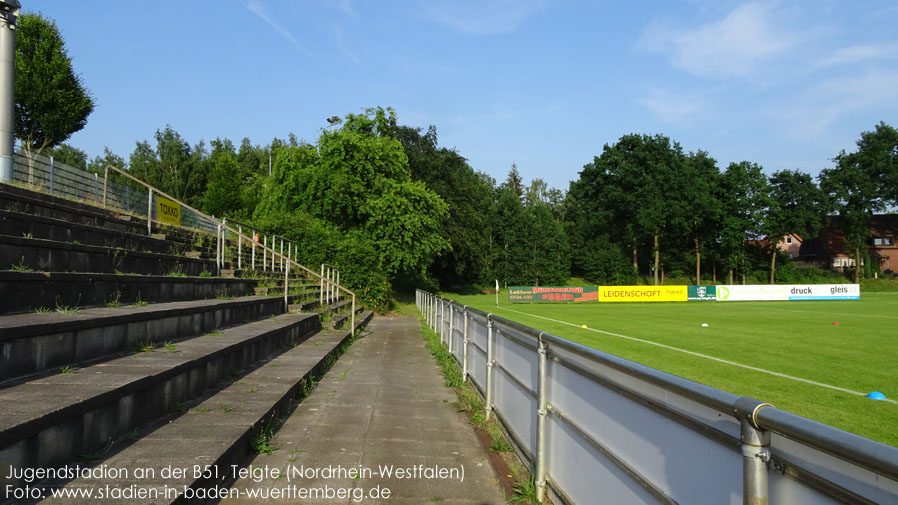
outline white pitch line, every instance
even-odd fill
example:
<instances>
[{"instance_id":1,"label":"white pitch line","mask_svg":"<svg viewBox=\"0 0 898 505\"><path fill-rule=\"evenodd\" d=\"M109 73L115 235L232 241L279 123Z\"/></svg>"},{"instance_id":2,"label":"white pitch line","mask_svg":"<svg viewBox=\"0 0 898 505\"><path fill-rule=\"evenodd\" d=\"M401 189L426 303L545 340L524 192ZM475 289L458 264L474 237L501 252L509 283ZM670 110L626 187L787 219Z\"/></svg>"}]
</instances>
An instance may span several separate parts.
<instances>
[{"instance_id":1,"label":"white pitch line","mask_svg":"<svg viewBox=\"0 0 898 505\"><path fill-rule=\"evenodd\" d=\"M837 315L851 317L876 318L898 319L898 316L892 316L873 314L843 313L838 313L826 312L825 315ZM796 313L808 313L821 315L821 312L792 309L779 309L763 307L744 307L746 308L750 308L767 311L789 312Z\"/></svg>"},{"instance_id":2,"label":"white pitch line","mask_svg":"<svg viewBox=\"0 0 898 505\"><path fill-rule=\"evenodd\" d=\"M762 373L809 384L842 392L865 397L865 393L860 392L811 380L793 376L723 359L647 340L591 328L583 328L579 325L564 321L519 311L503 307L497 307L500 309L575 327L603 334L659 347L730 365ZM898 405L898 401L889 399L879 400Z\"/></svg>"}]
</instances>

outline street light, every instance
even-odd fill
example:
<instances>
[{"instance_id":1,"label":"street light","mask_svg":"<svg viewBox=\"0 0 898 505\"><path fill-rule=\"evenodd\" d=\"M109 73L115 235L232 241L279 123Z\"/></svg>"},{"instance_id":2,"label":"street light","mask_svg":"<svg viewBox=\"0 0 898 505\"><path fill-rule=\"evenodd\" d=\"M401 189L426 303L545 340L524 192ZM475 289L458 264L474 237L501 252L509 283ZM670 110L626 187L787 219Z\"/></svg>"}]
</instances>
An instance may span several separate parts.
<instances>
[{"instance_id":1,"label":"street light","mask_svg":"<svg viewBox=\"0 0 898 505\"><path fill-rule=\"evenodd\" d=\"M338 116L336 116L336 115L326 119L330 125L332 134L334 131L335 126L341 123L342 119Z\"/></svg>"},{"instance_id":2,"label":"street light","mask_svg":"<svg viewBox=\"0 0 898 505\"><path fill-rule=\"evenodd\" d=\"M13 180L13 159L15 131L14 126L14 71L15 49L15 35L16 23L21 5L17 0L0 0L0 182L9 182Z\"/></svg>"}]
</instances>

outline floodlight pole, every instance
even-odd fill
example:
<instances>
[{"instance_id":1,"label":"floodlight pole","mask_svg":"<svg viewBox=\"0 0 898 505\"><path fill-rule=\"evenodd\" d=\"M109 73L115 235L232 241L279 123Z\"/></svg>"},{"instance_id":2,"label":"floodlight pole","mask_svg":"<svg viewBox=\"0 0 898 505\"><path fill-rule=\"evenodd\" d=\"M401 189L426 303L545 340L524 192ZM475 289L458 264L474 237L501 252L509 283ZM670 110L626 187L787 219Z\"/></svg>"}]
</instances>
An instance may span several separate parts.
<instances>
[{"instance_id":1,"label":"floodlight pole","mask_svg":"<svg viewBox=\"0 0 898 505\"><path fill-rule=\"evenodd\" d=\"M0 182L11 182L13 178L13 159L15 134L14 115L14 73L15 51L15 37L16 23L21 6L18 0L0 0Z\"/></svg>"}]
</instances>

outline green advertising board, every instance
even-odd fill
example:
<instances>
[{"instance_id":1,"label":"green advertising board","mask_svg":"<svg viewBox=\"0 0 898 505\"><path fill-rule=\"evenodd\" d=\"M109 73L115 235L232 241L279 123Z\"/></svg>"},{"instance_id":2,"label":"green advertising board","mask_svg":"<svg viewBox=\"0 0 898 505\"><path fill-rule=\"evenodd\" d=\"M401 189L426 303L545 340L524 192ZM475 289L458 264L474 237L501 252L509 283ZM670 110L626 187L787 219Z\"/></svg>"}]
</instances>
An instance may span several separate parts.
<instances>
[{"instance_id":1,"label":"green advertising board","mask_svg":"<svg viewBox=\"0 0 898 505\"><path fill-rule=\"evenodd\" d=\"M688 301L716 301L716 286L688 286L687 293Z\"/></svg>"},{"instance_id":2,"label":"green advertising board","mask_svg":"<svg viewBox=\"0 0 898 505\"><path fill-rule=\"evenodd\" d=\"M512 303L542 303L598 301L598 286L510 286L508 289L508 300Z\"/></svg>"}]
</instances>

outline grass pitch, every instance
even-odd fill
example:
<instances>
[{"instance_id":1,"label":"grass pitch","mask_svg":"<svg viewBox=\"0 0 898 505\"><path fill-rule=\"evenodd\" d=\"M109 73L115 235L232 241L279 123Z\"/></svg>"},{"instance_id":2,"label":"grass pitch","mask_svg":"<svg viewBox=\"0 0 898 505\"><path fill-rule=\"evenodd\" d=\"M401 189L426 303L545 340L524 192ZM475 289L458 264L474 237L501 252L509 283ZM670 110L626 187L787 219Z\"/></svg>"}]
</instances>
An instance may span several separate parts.
<instances>
[{"instance_id":1,"label":"grass pitch","mask_svg":"<svg viewBox=\"0 0 898 505\"><path fill-rule=\"evenodd\" d=\"M500 308L495 307L495 295L443 295L462 303L657 369L739 395L749 396L774 404L777 408L898 447L898 403L868 399L860 395L879 390L890 400L898 400L898 292L871 293L862 291L861 301L749 302L511 304L500 294ZM745 367L761 369L778 375Z\"/></svg>"}]
</instances>

